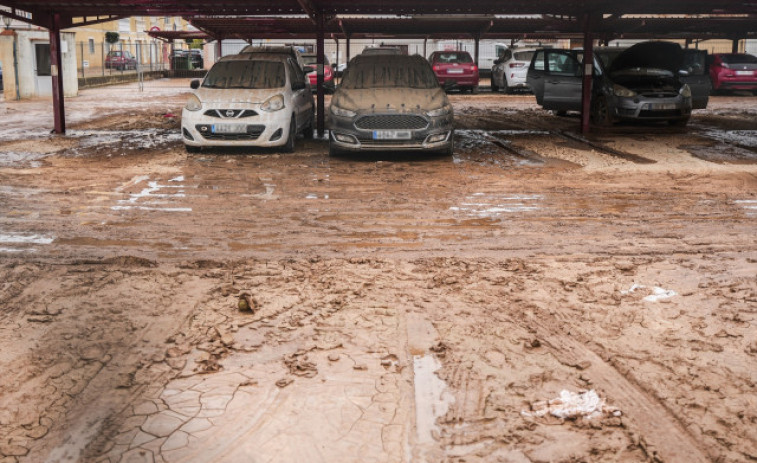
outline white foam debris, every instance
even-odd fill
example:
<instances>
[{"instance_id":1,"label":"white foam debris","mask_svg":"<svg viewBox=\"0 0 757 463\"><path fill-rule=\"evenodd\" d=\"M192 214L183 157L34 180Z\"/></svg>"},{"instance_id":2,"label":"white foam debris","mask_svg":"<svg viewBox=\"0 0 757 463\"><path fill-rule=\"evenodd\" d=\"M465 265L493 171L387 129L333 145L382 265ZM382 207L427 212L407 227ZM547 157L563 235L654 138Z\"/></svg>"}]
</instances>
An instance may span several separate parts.
<instances>
[{"instance_id":1,"label":"white foam debris","mask_svg":"<svg viewBox=\"0 0 757 463\"><path fill-rule=\"evenodd\" d=\"M507 214L525 212L530 212L542 209L540 203L544 197L543 195L530 195L526 194L522 195L515 194L497 195L490 195L483 193L474 193L458 206L453 206L448 209L451 211L464 213L468 215L483 218L495 218L503 214Z\"/></svg>"},{"instance_id":2,"label":"white foam debris","mask_svg":"<svg viewBox=\"0 0 757 463\"><path fill-rule=\"evenodd\" d=\"M177 177L170 179L169 182L181 182L185 180L184 176L177 176Z\"/></svg>"},{"instance_id":3,"label":"white foam debris","mask_svg":"<svg viewBox=\"0 0 757 463\"><path fill-rule=\"evenodd\" d=\"M599 397L597 393L593 390L576 393L566 390L562 390L559 397L546 401L540 401L536 402L531 405L531 410L525 410L520 413L524 416L533 417L542 417L547 415L551 415L563 419L574 419L580 417L591 419L607 414L620 417L621 413L617 408L606 405L605 401Z\"/></svg>"},{"instance_id":4,"label":"white foam debris","mask_svg":"<svg viewBox=\"0 0 757 463\"><path fill-rule=\"evenodd\" d=\"M644 301L651 302L658 302L661 300L668 299L678 295L675 291L655 286L652 288L651 293L643 298ZM628 290L622 290L620 294L630 294L638 290L643 290L648 288L644 285L639 285L634 283Z\"/></svg>"}]
</instances>

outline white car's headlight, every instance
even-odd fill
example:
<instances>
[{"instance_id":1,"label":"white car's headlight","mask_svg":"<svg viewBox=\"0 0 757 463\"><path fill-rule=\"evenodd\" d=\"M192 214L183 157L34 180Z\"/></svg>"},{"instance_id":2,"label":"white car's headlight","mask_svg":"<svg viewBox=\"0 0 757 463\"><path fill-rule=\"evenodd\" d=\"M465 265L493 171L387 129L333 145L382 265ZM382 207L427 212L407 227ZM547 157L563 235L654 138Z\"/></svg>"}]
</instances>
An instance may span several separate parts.
<instances>
[{"instance_id":1,"label":"white car's headlight","mask_svg":"<svg viewBox=\"0 0 757 463\"><path fill-rule=\"evenodd\" d=\"M615 96L622 97L635 97L637 94L633 91L625 87L621 86L617 84L613 84L613 92Z\"/></svg>"},{"instance_id":2,"label":"white car's headlight","mask_svg":"<svg viewBox=\"0 0 757 463\"><path fill-rule=\"evenodd\" d=\"M264 102L261 106L261 110L268 112L274 112L282 109L285 107L283 95L279 94L270 98Z\"/></svg>"},{"instance_id":3,"label":"white car's headlight","mask_svg":"<svg viewBox=\"0 0 757 463\"><path fill-rule=\"evenodd\" d=\"M186 109L190 111L198 111L202 108L202 104L200 100L197 96L193 94L189 98L185 106Z\"/></svg>"},{"instance_id":4,"label":"white car's headlight","mask_svg":"<svg viewBox=\"0 0 757 463\"><path fill-rule=\"evenodd\" d=\"M330 108L331 113L337 116L344 117L352 117L356 116L356 112L342 108L339 107L332 104Z\"/></svg>"},{"instance_id":5,"label":"white car's headlight","mask_svg":"<svg viewBox=\"0 0 757 463\"><path fill-rule=\"evenodd\" d=\"M680 91L681 96L685 98L691 98L692 95L690 87L686 84L684 84Z\"/></svg>"},{"instance_id":6,"label":"white car's headlight","mask_svg":"<svg viewBox=\"0 0 757 463\"><path fill-rule=\"evenodd\" d=\"M426 112L427 116L432 117L437 117L444 116L448 114L452 111L452 109L451 105L447 104L446 104L440 108Z\"/></svg>"}]
</instances>

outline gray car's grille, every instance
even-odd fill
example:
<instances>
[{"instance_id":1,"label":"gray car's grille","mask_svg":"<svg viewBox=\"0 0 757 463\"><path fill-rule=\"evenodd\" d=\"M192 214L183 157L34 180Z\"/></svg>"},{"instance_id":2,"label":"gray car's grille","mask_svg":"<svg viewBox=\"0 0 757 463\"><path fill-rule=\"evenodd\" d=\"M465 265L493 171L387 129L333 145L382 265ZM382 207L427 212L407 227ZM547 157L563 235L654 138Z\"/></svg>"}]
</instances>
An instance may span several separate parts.
<instances>
[{"instance_id":1,"label":"gray car's grille","mask_svg":"<svg viewBox=\"0 0 757 463\"><path fill-rule=\"evenodd\" d=\"M256 116L258 113L253 110L227 109L210 109L203 114L210 117L225 118L242 118Z\"/></svg>"},{"instance_id":2,"label":"gray car's grille","mask_svg":"<svg viewBox=\"0 0 757 463\"><path fill-rule=\"evenodd\" d=\"M393 114L389 115L369 115L361 117L355 122L355 126L359 129L366 130L414 130L425 129L428 125L427 120L420 116L416 115L410 115Z\"/></svg>"}]
</instances>

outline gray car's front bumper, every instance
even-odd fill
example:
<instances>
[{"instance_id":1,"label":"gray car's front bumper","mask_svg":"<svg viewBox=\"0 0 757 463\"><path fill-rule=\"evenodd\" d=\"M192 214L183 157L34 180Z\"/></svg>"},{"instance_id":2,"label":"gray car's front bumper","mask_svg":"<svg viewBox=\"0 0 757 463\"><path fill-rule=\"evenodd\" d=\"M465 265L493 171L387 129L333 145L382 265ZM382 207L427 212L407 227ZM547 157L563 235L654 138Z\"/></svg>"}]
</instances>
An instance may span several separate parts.
<instances>
[{"instance_id":1,"label":"gray car's front bumper","mask_svg":"<svg viewBox=\"0 0 757 463\"><path fill-rule=\"evenodd\" d=\"M424 114L411 113L407 114L390 113L386 114L359 114L353 117L347 117L337 116L332 113L330 119L330 141L335 148L344 151L416 150L440 151L452 145L454 129L452 113L437 117L431 117ZM425 127L416 126L410 127L400 122L393 124L384 124L373 126L369 123L364 123L367 118L393 117L399 120L404 116L417 120L425 119ZM393 139L381 138L381 136L392 132L410 132L408 137Z\"/></svg>"}]
</instances>

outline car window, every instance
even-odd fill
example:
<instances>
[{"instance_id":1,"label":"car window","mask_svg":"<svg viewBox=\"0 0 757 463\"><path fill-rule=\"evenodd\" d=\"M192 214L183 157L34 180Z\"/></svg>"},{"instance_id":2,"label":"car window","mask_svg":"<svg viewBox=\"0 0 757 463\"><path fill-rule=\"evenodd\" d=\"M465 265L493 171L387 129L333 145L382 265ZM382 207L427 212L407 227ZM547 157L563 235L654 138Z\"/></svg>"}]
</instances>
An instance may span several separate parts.
<instances>
[{"instance_id":1,"label":"car window","mask_svg":"<svg viewBox=\"0 0 757 463\"><path fill-rule=\"evenodd\" d=\"M539 51L535 53L535 58L532 62L532 67L534 70L543 71L545 70L545 51Z\"/></svg>"},{"instance_id":2,"label":"car window","mask_svg":"<svg viewBox=\"0 0 757 463\"><path fill-rule=\"evenodd\" d=\"M530 62L532 60L534 53L534 51L522 51L520 52L515 52L514 55L515 60L522 61Z\"/></svg>"},{"instance_id":3,"label":"car window","mask_svg":"<svg viewBox=\"0 0 757 463\"><path fill-rule=\"evenodd\" d=\"M511 59L512 57L512 53L510 50L506 50L504 54L503 55L503 61L507 61Z\"/></svg>"},{"instance_id":4,"label":"car window","mask_svg":"<svg viewBox=\"0 0 757 463\"><path fill-rule=\"evenodd\" d=\"M706 72L706 59L707 55L705 51L697 50L685 50L684 57L683 70L687 71L691 75L704 75Z\"/></svg>"},{"instance_id":5,"label":"car window","mask_svg":"<svg viewBox=\"0 0 757 463\"><path fill-rule=\"evenodd\" d=\"M472 63L472 58L468 53L450 52L445 52L436 54L434 61L438 63Z\"/></svg>"},{"instance_id":6,"label":"car window","mask_svg":"<svg viewBox=\"0 0 757 463\"><path fill-rule=\"evenodd\" d=\"M553 53L549 53L548 62L548 70L551 74L573 76L577 74L580 68L579 62L572 56L562 53L551 52Z\"/></svg>"},{"instance_id":7,"label":"car window","mask_svg":"<svg viewBox=\"0 0 757 463\"><path fill-rule=\"evenodd\" d=\"M437 79L429 65L421 66L415 63L404 60L385 59L367 62L358 62L348 68L342 82L342 86L346 89L392 88L405 87L424 89L430 89L439 87Z\"/></svg>"},{"instance_id":8,"label":"car window","mask_svg":"<svg viewBox=\"0 0 757 463\"><path fill-rule=\"evenodd\" d=\"M288 62L290 69L290 74L292 83L297 82L305 82L305 75L303 71L299 66L293 59L289 59ZM291 88L296 88L296 85Z\"/></svg>"},{"instance_id":9,"label":"car window","mask_svg":"<svg viewBox=\"0 0 757 463\"><path fill-rule=\"evenodd\" d=\"M757 64L757 57L749 54L724 54L720 55L721 61L727 64L733 64L737 63L742 64Z\"/></svg>"},{"instance_id":10,"label":"car window","mask_svg":"<svg viewBox=\"0 0 757 463\"><path fill-rule=\"evenodd\" d=\"M246 60L244 61L222 61L215 64L208 73L203 82L202 86L207 88L236 89L267 89L284 87L286 82L284 63L278 61Z\"/></svg>"}]
</instances>

